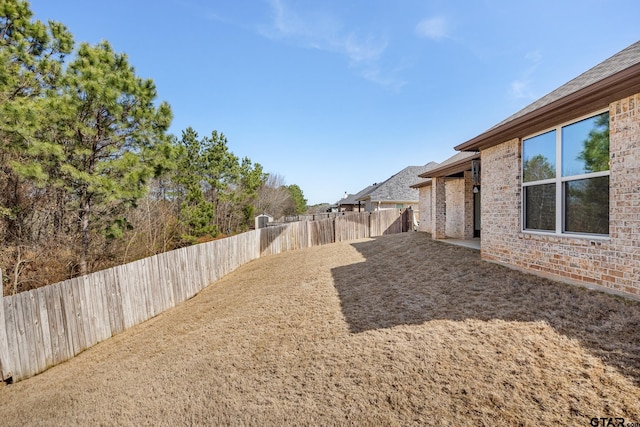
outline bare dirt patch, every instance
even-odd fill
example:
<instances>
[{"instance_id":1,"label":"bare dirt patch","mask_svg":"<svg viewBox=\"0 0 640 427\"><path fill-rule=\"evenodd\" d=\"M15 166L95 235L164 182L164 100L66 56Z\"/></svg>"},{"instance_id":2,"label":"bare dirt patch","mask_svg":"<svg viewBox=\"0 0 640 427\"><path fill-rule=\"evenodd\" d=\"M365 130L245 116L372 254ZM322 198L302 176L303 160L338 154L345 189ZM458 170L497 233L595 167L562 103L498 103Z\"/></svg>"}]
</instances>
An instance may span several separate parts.
<instances>
[{"instance_id":1,"label":"bare dirt patch","mask_svg":"<svg viewBox=\"0 0 640 427\"><path fill-rule=\"evenodd\" d=\"M74 359L28 380L0 388L0 418L2 425L172 425L176 424L285 425L429 425L445 422L456 425L588 425L591 417L623 417L628 422L640 422L640 304L553 282L480 261L478 251L435 242L423 233L407 233L359 241L311 248L256 260L233 272L186 303L90 349Z\"/></svg>"}]
</instances>

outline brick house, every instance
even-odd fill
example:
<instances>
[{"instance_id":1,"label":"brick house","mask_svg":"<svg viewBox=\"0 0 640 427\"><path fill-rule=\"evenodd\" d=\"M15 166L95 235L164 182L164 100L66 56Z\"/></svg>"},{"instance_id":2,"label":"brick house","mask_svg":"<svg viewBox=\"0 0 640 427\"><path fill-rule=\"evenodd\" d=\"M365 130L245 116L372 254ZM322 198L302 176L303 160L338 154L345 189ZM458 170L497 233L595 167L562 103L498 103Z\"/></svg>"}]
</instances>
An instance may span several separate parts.
<instances>
[{"instance_id":1,"label":"brick house","mask_svg":"<svg viewBox=\"0 0 640 427\"><path fill-rule=\"evenodd\" d=\"M364 211L364 207L362 203L358 201L358 198L367 193L373 190L373 185L366 188L355 194L347 194L345 191L345 196L335 204L337 212L359 212Z\"/></svg>"},{"instance_id":2,"label":"brick house","mask_svg":"<svg viewBox=\"0 0 640 427\"><path fill-rule=\"evenodd\" d=\"M432 233L433 237L439 239L447 238L464 239L472 239L480 236L480 217L479 168L474 175L473 164L479 165L480 153L472 152L460 152L431 169L418 175L425 180L411 186L419 190L419 222L418 231L422 231Z\"/></svg>"},{"instance_id":3,"label":"brick house","mask_svg":"<svg viewBox=\"0 0 640 427\"><path fill-rule=\"evenodd\" d=\"M454 148L459 151L479 154L482 163L481 202L482 232L481 236L482 258L560 280L640 298L640 41L632 45L572 80L481 134ZM434 238L444 238L441 214L451 215L451 209L444 210L440 207L447 199L439 184L447 179L435 175L432 170L432 234ZM467 172L463 172L465 193L468 189Z\"/></svg>"},{"instance_id":4,"label":"brick house","mask_svg":"<svg viewBox=\"0 0 640 427\"><path fill-rule=\"evenodd\" d=\"M419 202L418 197L419 193L417 189L411 187L418 175L427 171L437 166L436 162L431 162L423 166L409 166L389 178L383 182L374 184L359 192L355 200L363 206L365 211L375 211L385 209L401 209L411 207L415 209Z\"/></svg>"},{"instance_id":5,"label":"brick house","mask_svg":"<svg viewBox=\"0 0 640 427\"><path fill-rule=\"evenodd\" d=\"M418 190L418 226L417 231L431 233L431 219L432 215L431 206L431 179L424 179L415 184L410 187Z\"/></svg>"}]
</instances>

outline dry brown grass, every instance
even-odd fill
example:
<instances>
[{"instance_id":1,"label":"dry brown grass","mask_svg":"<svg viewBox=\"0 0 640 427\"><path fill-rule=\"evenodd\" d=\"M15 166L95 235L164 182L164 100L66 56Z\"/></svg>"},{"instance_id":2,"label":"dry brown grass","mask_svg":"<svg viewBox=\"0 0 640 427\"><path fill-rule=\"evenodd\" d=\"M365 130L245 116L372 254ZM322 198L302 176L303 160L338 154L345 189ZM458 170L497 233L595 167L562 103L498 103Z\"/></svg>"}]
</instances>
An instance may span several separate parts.
<instances>
[{"instance_id":1,"label":"dry brown grass","mask_svg":"<svg viewBox=\"0 0 640 427\"><path fill-rule=\"evenodd\" d=\"M186 303L89 350L74 359L33 378L0 389L0 424L5 425L174 425L413 425L588 425L591 417L624 417L627 422L640 421L640 304L552 282L480 261L479 252L432 241L427 234L411 233L313 248L261 259L247 264Z\"/></svg>"}]
</instances>

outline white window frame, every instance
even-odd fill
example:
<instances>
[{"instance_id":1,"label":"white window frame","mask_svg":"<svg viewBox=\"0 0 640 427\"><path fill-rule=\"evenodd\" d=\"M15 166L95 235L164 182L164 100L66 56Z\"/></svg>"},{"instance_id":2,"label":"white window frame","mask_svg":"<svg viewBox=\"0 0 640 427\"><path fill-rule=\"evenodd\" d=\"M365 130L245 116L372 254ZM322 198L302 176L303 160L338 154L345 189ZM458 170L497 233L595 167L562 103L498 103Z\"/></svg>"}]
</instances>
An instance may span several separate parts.
<instances>
[{"instance_id":1,"label":"white window frame","mask_svg":"<svg viewBox=\"0 0 640 427\"><path fill-rule=\"evenodd\" d=\"M608 107L585 115L558 125L527 136L521 139L520 149L521 155L520 175L521 179L521 232L531 234L547 235L604 240L608 240L611 234L597 234L570 232L564 231L565 227L565 183L567 182L590 178L596 178L606 176L610 176L610 169L606 171L602 171L564 177L562 175L562 128L564 127L601 114L609 111ZM556 174L555 178L548 179L524 183L524 144L525 140L556 130L556 162L555 166ZM555 184L555 206L556 210L555 215L555 230L543 230L529 229L525 228L526 214L526 206L525 187L543 185L545 184Z\"/></svg>"}]
</instances>

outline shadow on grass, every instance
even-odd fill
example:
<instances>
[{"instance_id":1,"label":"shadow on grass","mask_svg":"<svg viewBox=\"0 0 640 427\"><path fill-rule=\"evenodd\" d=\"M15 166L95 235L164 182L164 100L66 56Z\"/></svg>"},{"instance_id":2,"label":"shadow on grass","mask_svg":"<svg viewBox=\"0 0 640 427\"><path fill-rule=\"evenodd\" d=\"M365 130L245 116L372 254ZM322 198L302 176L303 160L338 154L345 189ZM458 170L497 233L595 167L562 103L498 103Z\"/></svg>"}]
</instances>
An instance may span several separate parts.
<instances>
[{"instance_id":1,"label":"shadow on grass","mask_svg":"<svg viewBox=\"0 0 640 427\"><path fill-rule=\"evenodd\" d=\"M407 233L364 242L358 242L351 244L366 260L362 263L333 268L332 273L341 302L343 315L353 333L404 325L418 324L437 319L460 321L468 319L487 321L493 319L528 322L544 321L560 333L579 342L606 363L616 367L640 385L640 303L530 275L481 260L479 251L432 240L427 233Z\"/></svg>"}]
</instances>

